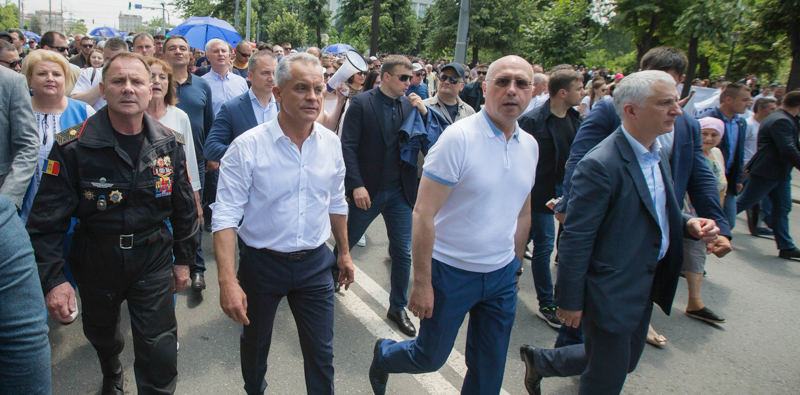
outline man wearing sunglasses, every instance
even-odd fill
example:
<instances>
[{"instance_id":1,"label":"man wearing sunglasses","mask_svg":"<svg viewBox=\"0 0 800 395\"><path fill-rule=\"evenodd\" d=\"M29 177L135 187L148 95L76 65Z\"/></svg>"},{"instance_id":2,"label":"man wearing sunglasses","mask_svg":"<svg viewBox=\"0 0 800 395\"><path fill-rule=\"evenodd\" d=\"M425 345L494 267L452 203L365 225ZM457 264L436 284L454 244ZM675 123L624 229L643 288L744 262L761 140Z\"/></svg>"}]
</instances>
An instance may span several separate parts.
<instances>
[{"instance_id":1,"label":"man wearing sunglasses","mask_svg":"<svg viewBox=\"0 0 800 395\"><path fill-rule=\"evenodd\" d=\"M425 68L419 63L413 63L412 68L412 72L413 76L409 87L405 94L406 96L410 96L412 94L417 94L422 100L429 98L429 93L427 84L422 82L426 76Z\"/></svg>"},{"instance_id":2,"label":"man wearing sunglasses","mask_svg":"<svg viewBox=\"0 0 800 395\"><path fill-rule=\"evenodd\" d=\"M477 71L478 79L475 81L466 85L459 95L461 99L471 106L474 110L476 112L480 111L481 106L485 100L483 94L483 85L491 62L482 63L477 66Z\"/></svg>"},{"instance_id":3,"label":"man wearing sunglasses","mask_svg":"<svg viewBox=\"0 0 800 395\"><path fill-rule=\"evenodd\" d=\"M439 76L438 92L435 96L424 100L423 104L441 113L450 123L450 124L474 114L473 108L468 105L459 97L459 92L465 87L465 71L461 65L457 63L450 63L443 68Z\"/></svg>"},{"instance_id":4,"label":"man wearing sunglasses","mask_svg":"<svg viewBox=\"0 0 800 395\"><path fill-rule=\"evenodd\" d=\"M235 57L232 63L232 72L237 75L238 75L247 80L249 86L248 69L248 62L253 52L252 48L246 41L241 41L237 43L234 49L234 53Z\"/></svg>"},{"instance_id":5,"label":"man wearing sunglasses","mask_svg":"<svg viewBox=\"0 0 800 395\"><path fill-rule=\"evenodd\" d=\"M90 63L89 58L93 50L94 46L92 38L87 36L80 39L79 46L79 53L73 56L69 59L69 63L77 66L82 69L87 67Z\"/></svg>"},{"instance_id":6,"label":"man wearing sunglasses","mask_svg":"<svg viewBox=\"0 0 800 395\"><path fill-rule=\"evenodd\" d=\"M12 44L2 40L0 40L0 66L2 66L18 73L20 72L21 68L21 60L18 53Z\"/></svg>"},{"instance_id":7,"label":"man wearing sunglasses","mask_svg":"<svg viewBox=\"0 0 800 395\"><path fill-rule=\"evenodd\" d=\"M67 57L69 47L68 46L67 39L65 35L59 32L49 31L42 35L40 42L41 49L49 50L61 54L62 56ZM65 79L65 93L67 96L71 95L73 89L81 73L81 69L77 66L73 64L70 64L70 71Z\"/></svg>"}]
</instances>

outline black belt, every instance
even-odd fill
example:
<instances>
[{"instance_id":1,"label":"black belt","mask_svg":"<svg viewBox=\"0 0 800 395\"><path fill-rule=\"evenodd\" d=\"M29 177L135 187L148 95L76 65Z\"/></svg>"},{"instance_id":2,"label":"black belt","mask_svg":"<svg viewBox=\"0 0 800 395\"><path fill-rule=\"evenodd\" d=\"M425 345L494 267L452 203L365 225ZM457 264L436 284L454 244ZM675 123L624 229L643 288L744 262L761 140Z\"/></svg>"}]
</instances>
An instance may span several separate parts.
<instances>
[{"instance_id":1,"label":"black belt","mask_svg":"<svg viewBox=\"0 0 800 395\"><path fill-rule=\"evenodd\" d=\"M119 243L119 247L122 249L132 249L130 248L149 245L155 242L160 237L161 227L161 223L159 225L145 231L133 234L110 234L97 232L86 229L83 230L83 234L89 239L102 242L108 243L113 245Z\"/></svg>"},{"instance_id":2,"label":"black belt","mask_svg":"<svg viewBox=\"0 0 800 395\"><path fill-rule=\"evenodd\" d=\"M305 260L311 256L311 254L315 252L320 249L324 245L320 245L319 247L313 249L297 251L288 253L280 252L272 250L266 248L262 249L271 255L279 258L287 260L291 262L296 261L300 261Z\"/></svg>"}]
</instances>

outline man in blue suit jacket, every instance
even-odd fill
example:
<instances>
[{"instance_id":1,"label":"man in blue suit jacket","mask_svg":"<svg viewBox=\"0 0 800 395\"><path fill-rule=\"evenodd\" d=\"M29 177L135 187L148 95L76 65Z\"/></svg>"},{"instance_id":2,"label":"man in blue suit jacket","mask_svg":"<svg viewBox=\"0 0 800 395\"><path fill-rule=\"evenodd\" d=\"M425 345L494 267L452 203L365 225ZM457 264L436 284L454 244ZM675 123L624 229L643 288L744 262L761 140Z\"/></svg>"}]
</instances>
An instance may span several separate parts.
<instances>
[{"instance_id":1,"label":"man in blue suit jacket","mask_svg":"<svg viewBox=\"0 0 800 395\"><path fill-rule=\"evenodd\" d=\"M720 105L711 112L708 116L720 119L725 123L725 132L718 148L722 151L726 166L726 175L728 186L723 209L731 229L735 226L736 215L738 212L736 206L736 196L741 192L743 185L744 150L747 126L745 119L740 117L752 103L750 88L743 84L731 83L725 87L720 94Z\"/></svg>"},{"instance_id":2,"label":"man in blue suit jacket","mask_svg":"<svg viewBox=\"0 0 800 395\"><path fill-rule=\"evenodd\" d=\"M568 326L583 325L586 338L585 345L573 345L547 351L525 345L519 350L526 365L525 385L530 394L539 394L541 377L581 375L579 395L619 394L628 373L634 370L643 351L654 301L669 315L683 261L683 237L701 238L705 242L713 242L719 231L713 220L697 218L682 213L672 185L669 163L660 159L661 144L656 137L671 132L681 110L677 102L677 90L671 77L662 71L646 71L632 74L621 81L615 90L614 106L624 118L621 127L587 154L577 165L572 180L572 197L562 235L556 290L559 318ZM644 88L650 93L646 99L638 96Z\"/></svg>"},{"instance_id":3,"label":"man in blue suit jacket","mask_svg":"<svg viewBox=\"0 0 800 395\"><path fill-rule=\"evenodd\" d=\"M264 51L252 55L248 63L248 73L252 86L247 92L230 100L222 105L206 140L204 154L210 165L216 170L229 145L234 139L248 130L276 118L279 110L279 105L271 94L274 83L274 72L277 66L277 58L271 53Z\"/></svg>"}]
</instances>

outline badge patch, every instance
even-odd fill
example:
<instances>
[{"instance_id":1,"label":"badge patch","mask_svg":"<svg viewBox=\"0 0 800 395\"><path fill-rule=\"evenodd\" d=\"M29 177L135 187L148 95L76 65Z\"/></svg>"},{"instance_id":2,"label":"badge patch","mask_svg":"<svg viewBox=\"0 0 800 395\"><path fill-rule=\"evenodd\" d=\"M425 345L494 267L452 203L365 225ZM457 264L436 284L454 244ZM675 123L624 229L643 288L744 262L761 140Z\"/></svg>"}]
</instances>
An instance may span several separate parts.
<instances>
[{"instance_id":1,"label":"badge patch","mask_svg":"<svg viewBox=\"0 0 800 395\"><path fill-rule=\"evenodd\" d=\"M59 172L60 166L59 162L45 159L43 163L42 169L43 173L58 176Z\"/></svg>"},{"instance_id":2,"label":"badge patch","mask_svg":"<svg viewBox=\"0 0 800 395\"><path fill-rule=\"evenodd\" d=\"M98 199L97 205L97 209L101 211L102 211L106 210L107 206L107 204L105 199L105 195L100 195Z\"/></svg>"},{"instance_id":3,"label":"badge patch","mask_svg":"<svg viewBox=\"0 0 800 395\"><path fill-rule=\"evenodd\" d=\"M166 177L172 174L173 170L171 166L167 167L168 166L164 166L162 167L154 167L153 170L153 174L160 177Z\"/></svg>"},{"instance_id":4,"label":"badge patch","mask_svg":"<svg viewBox=\"0 0 800 395\"><path fill-rule=\"evenodd\" d=\"M113 186L115 184L111 183L106 183L106 179L105 177L101 177L99 181L100 182L92 182L91 184L96 187L99 188L109 188Z\"/></svg>"},{"instance_id":5,"label":"badge patch","mask_svg":"<svg viewBox=\"0 0 800 395\"><path fill-rule=\"evenodd\" d=\"M120 203L120 202L122 199L122 195L120 191L116 190L114 190L109 195L111 202L116 203Z\"/></svg>"},{"instance_id":6,"label":"badge patch","mask_svg":"<svg viewBox=\"0 0 800 395\"><path fill-rule=\"evenodd\" d=\"M170 177L160 177L160 179L156 181L155 188L155 197L158 198L163 197L170 196L172 191L172 181Z\"/></svg>"},{"instance_id":7,"label":"badge patch","mask_svg":"<svg viewBox=\"0 0 800 395\"><path fill-rule=\"evenodd\" d=\"M95 199L95 195L92 191L88 190L87 189L84 193L84 199L89 200L91 200L90 201Z\"/></svg>"}]
</instances>

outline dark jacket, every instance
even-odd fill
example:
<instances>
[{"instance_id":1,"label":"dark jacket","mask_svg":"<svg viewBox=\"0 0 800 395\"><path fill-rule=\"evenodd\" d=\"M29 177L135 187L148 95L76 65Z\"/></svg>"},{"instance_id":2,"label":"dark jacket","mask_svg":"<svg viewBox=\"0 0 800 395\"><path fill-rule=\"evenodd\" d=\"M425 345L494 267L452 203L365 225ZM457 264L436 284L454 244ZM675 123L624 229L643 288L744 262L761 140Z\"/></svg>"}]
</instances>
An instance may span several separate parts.
<instances>
[{"instance_id":1,"label":"dark jacket","mask_svg":"<svg viewBox=\"0 0 800 395\"><path fill-rule=\"evenodd\" d=\"M145 136L137 163L131 163L131 159L116 142L108 114L108 110L105 106L85 122L57 134L48 159L58 163L57 175L44 174L27 223L27 227L35 253L43 289L46 294L55 287L65 282L62 237L69 229L72 216L81 222L81 231L75 234L79 239L83 233L108 236L138 234L162 225L165 219L170 219L174 235L173 251L176 266L194 263L197 244L195 234L199 228L197 209L186 166L182 135L165 127L144 113L143 132ZM98 246L94 246L96 254L103 249ZM105 204L100 206L101 195ZM160 177L156 173L167 174ZM115 244L121 243L118 237Z\"/></svg>"},{"instance_id":2,"label":"dark jacket","mask_svg":"<svg viewBox=\"0 0 800 395\"><path fill-rule=\"evenodd\" d=\"M354 188L365 187L372 199L379 190L386 150L386 141L384 137L384 114L378 93L378 89L371 89L352 98L344 119L342 135L342 149L346 168L345 187L347 196L351 198ZM403 162L401 166L401 181L405 196L409 204L413 206L415 202L417 189L416 169L413 165ZM400 96L402 119L406 119L414 108L406 96ZM400 129L391 132L400 133Z\"/></svg>"},{"instance_id":3,"label":"dark jacket","mask_svg":"<svg viewBox=\"0 0 800 395\"><path fill-rule=\"evenodd\" d=\"M720 229L720 234L731 238L730 227L721 206L715 178L708 166L702 152L702 142L699 122L685 113L676 118L674 129L674 138L672 154L670 158L671 172L675 194L678 201L683 201L687 192L699 216L714 220ZM612 100L601 100L594 105L589 115L581 124L570 151L570 158L567 164L563 186L564 200L556 211L567 212L567 204L570 198L571 177L577 163L594 147L616 130L621 124Z\"/></svg>"},{"instance_id":4,"label":"dark jacket","mask_svg":"<svg viewBox=\"0 0 800 395\"><path fill-rule=\"evenodd\" d=\"M649 303L654 302L669 316L683 262L683 239L686 235L685 224L691 217L680 212L666 160L659 163L667 196L666 213L669 223L669 246L665 256L659 261L662 237L655 206L639 163L630 144L621 130L617 131L601 142L577 164L572 180L571 204L566 214L560 246L570 246L559 250L559 262L556 286L556 306L571 311L584 311L583 315L605 331L620 334L630 334L636 329ZM624 228L624 236L619 235Z\"/></svg>"},{"instance_id":5,"label":"dark jacket","mask_svg":"<svg viewBox=\"0 0 800 395\"><path fill-rule=\"evenodd\" d=\"M473 82L465 85L465 86L459 94L459 97L465 102L473 108L476 113L480 111L481 102L483 98L483 94L482 87L480 82L476 80Z\"/></svg>"},{"instance_id":6,"label":"dark jacket","mask_svg":"<svg viewBox=\"0 0 800 395\"><path fill-rule=\"evenodd\" d=\"M223 104L218 112L205 142L204 155L207 160L220 162L231 142L237 137L258 125L252 106L248 90L247 92L230 100Z\"/></svg>"},{"instance_id":7,"label":"dark jacket","mask_svg":"<svg viewBox=\"0 0 800 395\"><path fill-rule=\"evenodd\" d=\"M757 152L751 160L749 167L750 174L756 175L771 181L782 182L789 180L792 167L800 168L800 146L798 142L800 135L798 128L798 119L783 109L778 109L761 123L758 135L758 145Z\"/></svg>"},{"instance_id":8,"label":"dark jacket","mask_svg":"<svg viewBox=\"0 0 800 395\"><path fill-rule=\"evenodd\" d=\"M744 149L746 137L747 124L745 119L740 117L737 123L738 127L737 144L735 155L729 171L726 171L726 177L728 184L727 194L732 195L738 195L737 184L743 184L742 176L744 163ZM730 134L726 127L726 131L718 147L722 151L726 167L730 156ZM722 113L718 107L713 109L709 115L710 116L724 121Z\"/></svg>"},{"instance_id":9,"label":"dark jacket","mask_svg":"<svg viewBox=\"0 0 800 395\"><path fill-rule=\"evenodd\" d=\"M532 135L536 140L539 146L539 161L536 171L536 181L532 191L531 202L532 211L551 214L554 212L546 206L547 202L556 197L556 185L561 185L566 164L569 157L569 152L560 152L556 139L556 134L563 134L570 146L574 142L576 133L580 126L580 114L570 106L566 115L572 122L574 130L556 130L554 118L550 106L549 98L545 104L528 112L517 120L520 128ZM542 158L551 156L549 152L545 156L542 151L554 150L554 161L550 163L543 163Z\"/></svg>"}]
</instances>

